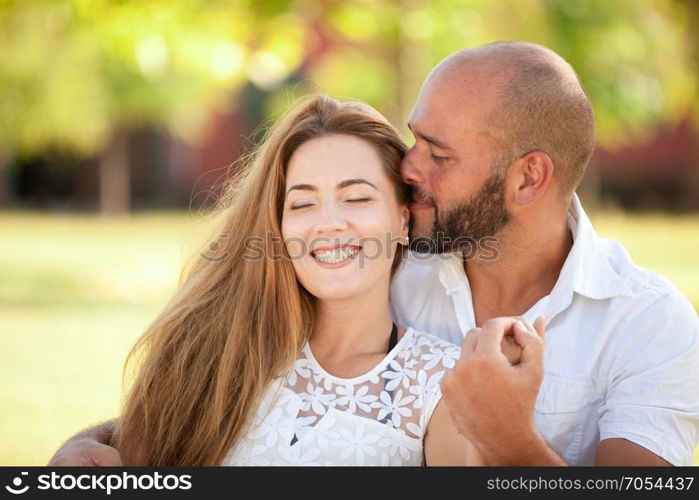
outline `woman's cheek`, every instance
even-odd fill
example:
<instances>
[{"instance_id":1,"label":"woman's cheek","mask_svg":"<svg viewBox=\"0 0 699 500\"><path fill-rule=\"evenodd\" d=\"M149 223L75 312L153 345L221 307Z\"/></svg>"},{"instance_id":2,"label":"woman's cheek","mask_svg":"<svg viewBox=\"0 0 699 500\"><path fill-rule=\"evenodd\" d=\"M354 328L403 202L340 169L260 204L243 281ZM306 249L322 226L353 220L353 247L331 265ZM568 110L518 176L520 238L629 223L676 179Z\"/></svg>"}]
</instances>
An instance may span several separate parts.
<instances>
[{"instance_id":1,"label":"woman's cheek","mask_svg":"<svg viewBox=\"0 0 699 500\"><path fill-rule=\"evenodd\" d=\"M308 251L308 246L304 239L298 236L290 236L285 238L285 243L287 252L291 260L295 262L302 258Z\"/></svg>"},{"instance_id":2,"label":"woman's cheek","mask_svg":"<svg viewBox=\"0 0 699 500\"><path fill-rule=\"evenodd\" d=\"M287 252L292 260L298 260L307 252L308 244L304 238L304 226L299 218L293 216L286 216L282 219L281 230L282 236Z\"/></svg>"},{"instance_id":3,"label":"woman's cheek","mask_svg":"<svg viewBox=\"0 0 699 500\"><path fill-rule=\"evenodd\" d=\"M361 222L357 220L357 226L360 228L362 235L363 258L372 261L392 258L392 240L398 236L393 234L393 230L391 222L386 216L385 212L376 211L366 212L366 215Z\"/></svg>"}]
</instances>

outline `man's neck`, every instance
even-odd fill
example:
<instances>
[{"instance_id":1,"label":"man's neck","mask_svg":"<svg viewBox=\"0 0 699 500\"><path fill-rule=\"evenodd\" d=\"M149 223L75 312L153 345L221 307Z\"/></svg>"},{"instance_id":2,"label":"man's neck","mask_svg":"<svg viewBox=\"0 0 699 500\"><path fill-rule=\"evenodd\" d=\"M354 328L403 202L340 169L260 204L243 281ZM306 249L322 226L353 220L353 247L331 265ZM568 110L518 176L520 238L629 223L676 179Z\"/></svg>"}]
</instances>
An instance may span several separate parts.
<instances>
[{"instance_id":1,"label":"man's neck","mask_svg":"<svg viewBox=\"0 0 699 500\"><path fill-rule=\"evenodd\" d=\"M496 245L498 254L496 259L487 261L476 259L466 261L464 267L470 283L476 324L480 326L487 320L494 317L523 315L542 298L549 294L555 285L572 246L573 240L567 225L567 217L563 216L554 221L550 218L537 226L523 227L514 224L501 234Z\"/></svg>"}]
</instances>

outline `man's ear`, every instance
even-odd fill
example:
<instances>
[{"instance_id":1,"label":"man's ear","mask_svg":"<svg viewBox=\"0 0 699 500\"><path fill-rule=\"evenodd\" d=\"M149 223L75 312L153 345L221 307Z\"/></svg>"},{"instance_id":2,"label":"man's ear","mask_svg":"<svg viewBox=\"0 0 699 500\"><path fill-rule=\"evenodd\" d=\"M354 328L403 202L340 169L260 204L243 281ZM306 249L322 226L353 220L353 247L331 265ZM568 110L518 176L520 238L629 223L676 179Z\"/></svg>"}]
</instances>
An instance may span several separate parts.
<instances>
[{"instance_id":1,"label":"man's ear","mask_svg":"<svg viewBox=\"0 0 699 500\"><path fill-rule=\"evenodd\" d=\"M546 191L553 179L553 163L550 157L545 153L541 151L534 151L527 154L512 164L508 170L511 181L510 185L514 188L514 202L519 205L526 205L540 198Z\"/></svg>"}]
</instances>

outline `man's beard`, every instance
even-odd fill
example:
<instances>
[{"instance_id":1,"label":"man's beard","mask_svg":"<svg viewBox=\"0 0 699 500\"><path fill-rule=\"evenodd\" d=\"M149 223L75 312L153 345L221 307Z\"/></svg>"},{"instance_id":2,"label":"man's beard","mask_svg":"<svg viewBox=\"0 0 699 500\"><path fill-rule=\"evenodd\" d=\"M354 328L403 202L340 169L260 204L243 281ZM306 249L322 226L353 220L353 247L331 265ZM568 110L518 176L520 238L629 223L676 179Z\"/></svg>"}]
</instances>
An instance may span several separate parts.
<instances>
[{"instance_id":1,"label":"man's beard","mask_svg":"<svg viewBox=\"0 0 699 500\"><path fill-rule=\"evenodd\" d=\"M505 169L496 167L479 191L473 195L468 202L459 204L441 213L433 197L422 195L418 196L430 201L435 208L435 217L433 226L428 234L413 235L413 225L411 224L410 250L422 253L441 253L461 251L466 247L471 248L484 238L494 236L510 221L510 215L505 206L504 192L505 176Z\"/></svg>"}]
</instances>

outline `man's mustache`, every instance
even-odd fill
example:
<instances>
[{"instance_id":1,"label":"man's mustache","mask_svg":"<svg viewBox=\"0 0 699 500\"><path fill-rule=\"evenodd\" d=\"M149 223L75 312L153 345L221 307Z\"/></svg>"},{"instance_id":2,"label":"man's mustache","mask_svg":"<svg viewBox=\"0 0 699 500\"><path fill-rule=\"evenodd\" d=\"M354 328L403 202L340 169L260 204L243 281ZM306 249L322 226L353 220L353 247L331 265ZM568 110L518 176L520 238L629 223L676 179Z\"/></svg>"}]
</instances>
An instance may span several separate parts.
<instances>
[{"instance_id":1,"label":"man's mustache","mask_svg":"<svg viewBox=\"0 0 699 500\"><path fill-rule=\"evenodd\" d=\"M436 207L436 201L434 197L430 194L420 188L415 186L410 187L411 196L412 200L420 200L425 201L432 205Z\"/></svg>"}]
</instances>

